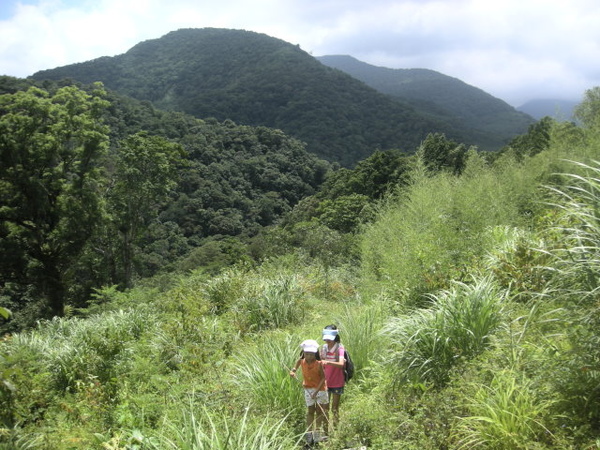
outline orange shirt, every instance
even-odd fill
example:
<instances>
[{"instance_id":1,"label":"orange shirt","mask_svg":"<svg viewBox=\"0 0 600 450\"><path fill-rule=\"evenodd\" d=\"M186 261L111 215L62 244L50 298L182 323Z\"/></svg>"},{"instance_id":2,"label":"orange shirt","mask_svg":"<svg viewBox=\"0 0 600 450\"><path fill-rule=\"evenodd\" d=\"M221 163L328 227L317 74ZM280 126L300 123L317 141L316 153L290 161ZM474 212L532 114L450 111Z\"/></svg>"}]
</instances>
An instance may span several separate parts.
<instances>
[{"instance_id":1,"label":"orange shirt","mask_svg":"<svg viewBox=\"0 0 600 450\"><path fill-rule=\"evenodd\" d=\"M303 387L308 388L317 388L319 384L324 376L321 372L321 362L317 360L311 363L307 363L303 358L301 361L301 366L303 378ZM323 383L321 390L327 390L326 383Z\"/></svg>"}]
</instances>

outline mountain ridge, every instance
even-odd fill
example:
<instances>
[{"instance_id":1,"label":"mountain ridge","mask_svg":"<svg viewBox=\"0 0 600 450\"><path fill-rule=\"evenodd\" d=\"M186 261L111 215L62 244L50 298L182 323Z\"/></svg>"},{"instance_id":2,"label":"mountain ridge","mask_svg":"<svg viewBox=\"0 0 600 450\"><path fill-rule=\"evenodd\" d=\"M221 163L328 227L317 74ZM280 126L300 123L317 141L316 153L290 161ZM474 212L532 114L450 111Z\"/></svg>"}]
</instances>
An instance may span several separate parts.
<instances>
[{"instance_id":1,"label":"mountain ridge","mask_svg":"<svg viewBox=\"0 0 600 450\"><path fill-rule=\"evenodd\" d=\"M305 142L308 150L327 160L351 167L377 150L398 149L411 153L429 133L438 132L468 145L477 145L485 150L496 150L515 135L526 131L528 123L510 124L510 133L493 134L471 127L460 118L402 99L394 99L347 74L326 66L297 46L264 34L240 30L203 28L175 30L159 38L140 42L122 55L101 58L35 73L31 77L36 80L69 78L84 83L102 81L106 87L139 100L149 101L159 108L182 111L200 118L215 118L221 121L229 119L242 124L276 128Z\"/></svg>"},{"instance_id":2,"label":"mountain ridge","mask_svg":"<svg viewBox=\"0 0 600 450\"><path fill-rule=\"evenodd\" d=\"M461 80L430 69L413 68L409 69L394 69L371 65L348 55L324 55L316 58L324 64L342 71L362 81L380 92L399 100L405 101L415 107L419 107L437 117L448 114L458 119L468 122L476 130L485 134L506 136L513 129L530 125L534 120L525 113L517 110L504 101L495 97L479 88L469 85ZM507 124L506 129L502 129L498 124Z\"/></svg>"},{"instance_id":3,"label":"mountain ridge","mask_svg":"<svg viewBox=\"0 0 600 450\"><path fill-rule=\"evenodd\" d=\"M546 116L554 118L558 120L565 120L569 121L574 120L574 111L579 102L574 100L557 99L547 98L538 98L536 99L532 99L517 107L518 110L528 114L538 120Z\"/></svg>"}]
</instances>

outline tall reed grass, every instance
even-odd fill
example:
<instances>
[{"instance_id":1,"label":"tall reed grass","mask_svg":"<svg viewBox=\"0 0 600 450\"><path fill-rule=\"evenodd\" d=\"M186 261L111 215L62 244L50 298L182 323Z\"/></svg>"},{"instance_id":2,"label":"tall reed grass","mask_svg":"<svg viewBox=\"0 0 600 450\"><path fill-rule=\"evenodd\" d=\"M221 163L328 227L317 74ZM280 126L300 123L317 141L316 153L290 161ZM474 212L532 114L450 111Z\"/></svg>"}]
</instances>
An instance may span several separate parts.
<instances>
[{"instance_id":1,"label":"tall reed grass","mask_svg":"<svg viewBox=\"0 0 600 450\"><path fill-rule=\"evenodd\" d=\"M515 373L506 369L495 374L490 386L478 385L474 396L468 402L468 408L471 415L460 418L460 422L455 431L455 436L457 440L457 449L464 449L481 448L503 450L510 450L540 448L548 448L546 444L551 440L551 434L542 421L553 404L553 400L538 398L533 389L530 381L521 374Z\"/></svg>"},{"instance_id":2,"label":"tall reed grass","mask_svg":"<svg viewBox=\"0 0 600 450\"><path fill-rule=\"evenodd\" d=\"M509 169L487 167L474 159L467 168L469 176L457 177L444 173L433 176L415 171L411 186L395 199L391 199L382 209L376 221L366 229L362 236L363 274L366 283L375 284L380 289L385 286L389 291L399 291L408 293L402 300L407 308L423 306L424 294L450 288L450 280L463 280L467 278L468 267L485 255L488 242L486 235L490 227L505 225L514 225L522 221L522 209L515 204L515 195L530 199L531 194L523 180L520 185L505 183L505 174Z\"/></svg>"},{"instance_id":3,"label":"tall reed grass","mask_svg":"<svg viewBox=\"0 0 600 450\"><path fill-rule=\"evenodd\" d=\"M241 332L254 332L262 330L281 328L293 324L301 323L305 315L306 294L300 283L298 276L291 274L280 274L273 278L259 278L252 285L247 287L245 292L239 299L233 310L236 324Z\"/></svg>"},{"instance_id":4,"label":"tall reed grass","mask_svg":"<svg viewBox=\"0 0 600 450\"><path fill-rule=\"evenodd\" d=\"M561 277L571 292L578 289L583 299L594 298L600 286L600 162L596 162L592 165L574 162L575 169L580 173L571 173L562 175L571 182L560 188L551 188L563 201L553 205L563 211L564 217L563 223L558 227L563 237L563 247L554 252L554 256L558 259L557 267L560 271Z\"/></svg>"},{"instance_id":5,"label":"tall reed grass","mask_svg":"<svg viewBox=\"0 0 600 450\"><path fill-rule=\"evenodd\" d=\"M277 411L293 420L299 421L305 411L302 386L299 380L290 377L289 372L295 362L299 356L300 350L298 345L301 339L284 332L273 332L263 337L249 350L240 347L241 352L235 355L237 372L234 379L241 395L248 396L256 409L263 412L272 411Z\"/></svg>"},{"instance_id":6,"label":"tall reed grass","mask_svg":"<svg viewBox=\"0 0 600 450\"><path fill-rule=\"evenodd\" d=\"M386 318L385 313L384 305L377 303L365 305L346 305L342 314L333 322L337 322L343 346L348 349L355 366L355 378L359 379L362 370L368 367L373 360L380 359L387 356L377 352L379 348L386 347L382 341L384 337L382 333L382 329Z\"/></svg>"},{"instance_id":7,"label":"tall reed grass","mask_svg":"<svg viewBox=\"0 0 600 450\"><path fill-rule=\"evenodd\" d=\"M390 320L385 329L396 349L392 359L399 380L418 384L425 383L432 383L439 386L445 384L449 379L451 369L461 362L470 359L484 351L491 343L491 335L500 327L502 315L503 291L500 291L490 277L475 280L473 284L456 282L452 289L433 296L430 308L417 310L406 316Z\"/></svg>"},{"instance_id":8,"label":"tall reed grass","mask_svg":"<svg viewBox=\"0 0 600 450\"><path fill-rule=\"evenodd\" d=\"M548 269L558 273L553 282L568 313L568 326L565 330L568 337L569 353L558 356L550 378L560 396L560 407L576 427L597 427L600 422L600 390L598 382L600 377L600 307L598 300L600 287L600 161L591 161L590 163L572 162L572 171L561 176L569 182L552 190L561 200L554 204L563 214L557 226L558 233L561 237L559 244L551 253L555 259Z\"/></svg>"},{"instance_id":9,"label":"tall reed grass","mask_svg":"<svg viewBox=\"0 0 600 450\"><path fill-rule=\"evenodd\" d=\"M273 418L270 414L261 419L252 419L248 410L240 417L229 416L203 408L197 412L189 408L184 411L182 421L178 422L169 421L164 423L161 429L157 434L157 442L150 441L150 447L159 450L165 450L169 449L180 450L285 450L296 448L300 440L300 436L286 428L287 417Z\"/></svg>"}]
</instances>

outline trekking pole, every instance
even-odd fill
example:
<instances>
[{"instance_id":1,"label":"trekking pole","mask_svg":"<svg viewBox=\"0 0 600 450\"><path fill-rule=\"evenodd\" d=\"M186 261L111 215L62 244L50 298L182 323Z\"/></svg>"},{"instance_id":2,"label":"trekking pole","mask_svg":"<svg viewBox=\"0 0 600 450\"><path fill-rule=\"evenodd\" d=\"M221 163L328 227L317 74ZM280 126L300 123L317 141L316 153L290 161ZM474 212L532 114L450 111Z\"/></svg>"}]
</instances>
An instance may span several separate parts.
<instances>
[{"instance_id":1,"label":"trekking pole","mask_svg":"<svg viewBox=\"0 0 600 450\"><path fill-rule=\"evenodd\" d=\"M288 374L293 371L292 370L282 362L280 362L283 367L285 368L288 373ZM301 381L296 377L298 376L294 376L292 377L296 382L301 383Z\"/></svg>"}]
</instances>

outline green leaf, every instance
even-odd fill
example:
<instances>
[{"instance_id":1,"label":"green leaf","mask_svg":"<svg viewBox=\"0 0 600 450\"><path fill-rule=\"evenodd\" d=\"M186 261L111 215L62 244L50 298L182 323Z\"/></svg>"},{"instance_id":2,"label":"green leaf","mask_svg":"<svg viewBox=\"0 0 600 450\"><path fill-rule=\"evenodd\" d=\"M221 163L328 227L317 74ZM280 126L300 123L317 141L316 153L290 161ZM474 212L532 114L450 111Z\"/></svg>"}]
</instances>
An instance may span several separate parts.
<instances>
[{"instance_id":1,"label":"green leaf","mask_svg":"<svg viewBox=\"0 0 600 450\"><path fill-rule=\"evenodd\" d=\"M7 320L12 316L12 312L6 308L0 307L0 316L5 317L3 318Z\"/></svg>"}]
</instances>

